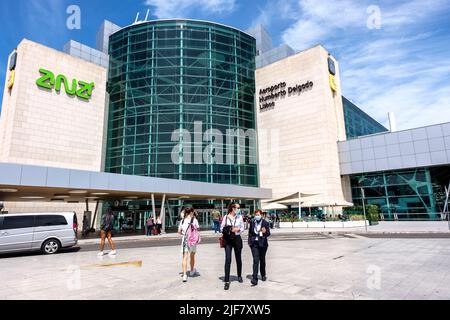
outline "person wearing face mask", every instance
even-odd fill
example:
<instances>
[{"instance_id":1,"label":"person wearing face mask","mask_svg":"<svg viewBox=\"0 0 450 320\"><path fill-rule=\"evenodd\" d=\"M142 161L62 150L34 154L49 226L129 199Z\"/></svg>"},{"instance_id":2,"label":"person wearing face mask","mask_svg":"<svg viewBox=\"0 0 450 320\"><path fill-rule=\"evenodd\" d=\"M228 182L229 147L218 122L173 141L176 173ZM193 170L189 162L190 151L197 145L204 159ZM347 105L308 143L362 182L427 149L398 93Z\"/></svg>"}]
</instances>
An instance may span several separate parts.
<instances>
[{"instance_id":1,"label":"person wearing face mask","mask_svg":"<svg viewBox=\"0 0 450 320\"><path fill-rule=\"evenodd\" d=\"M240 213L240 205L237 203L230 203L228 207L228 212L226 216L222 219L221 228L225 245L225 272L224 283L225 281L224 289L228 291L230 284L231 254L232 250L234 249L237 268L238 281L241 283L243 282L242 275L242 260L241 256L243 245L242 239L240 234L244 231L244 223L242 217Z\"/></svg>"},{"instance_id":2,"label":"person wearing face mask","mask_svg":"<svg viewBox=\"0 0 450 320\"><path fill-rule=\"evenodd\" d=\"M254 286L258 284L258 266L260 269L261 277L262 281L266 281L266 255L268 247L268 239L267 239L270 235L270 227L269 223L262 216L262 211L258 209L255 213L254 219L251 220L249 230L248 243L250 247L252 253L253 259L253 273L251 282Z\"/></svg>"}]
</instances>

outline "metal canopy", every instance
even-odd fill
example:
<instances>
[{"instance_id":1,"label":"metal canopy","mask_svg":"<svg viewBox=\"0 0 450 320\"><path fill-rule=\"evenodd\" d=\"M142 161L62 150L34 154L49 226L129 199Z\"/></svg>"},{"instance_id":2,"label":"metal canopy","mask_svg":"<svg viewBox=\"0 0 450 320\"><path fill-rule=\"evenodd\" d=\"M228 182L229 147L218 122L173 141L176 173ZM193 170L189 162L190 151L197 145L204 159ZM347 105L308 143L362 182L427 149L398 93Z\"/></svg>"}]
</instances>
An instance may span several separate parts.
<instances>
[{"instance_id":1,"label":"metal canopy","mask_svg":"<svg viewBox=\"0 0 450 320\"><path fill-rule=\"evenodd\" d=\"M285 205L278 203L263 203L262 206L262 210L271 210L282 209L286 209L289 208Z\"/></svg>"},{"instance_id":2,"label":"metal canopy","mask_svg":"<svg viewBox=\"0 0 450 320\"><path fill-rule=\"evenodd\" d=\"M305 193L297 192L290 195L280 198L271 200L266 202L267 204L272 203L278 203L284 205L299 205L303 207L323 207L346 206L351 206L354 204L343 199L338 199L326 196L320 193Z\"/></svg>"},{"instance_id":3,"label":"metal canopy","mask_svg":"<svg viewBox=\"0 0 450 320\"><path fill-rule=\"evenodd\" d=\"M99 172L60 168L9 163L0 163L0 201L40 201L83 202L87 201L124 199L135 200L151 200L152 193L155 197L164 197L190 199L255 199L270 199L273 193L270 189L221 184L140 176L127 175Z\"/></svg>"},{"instance_id":4,"label":"metal canopy","mask_svg":"<svg viewBox=\"0 0 450 320\"><path fill-rule=\"evenodd\" d=\"M303 193L298 192L291 194L291 195L276 199L275 199L268 201L268 203L277 202L287 201L290 200L295 200L292 202L298 202L298 200L299 198L308 197L320 194L318 193Z\"/></svg>"}]
</instances>

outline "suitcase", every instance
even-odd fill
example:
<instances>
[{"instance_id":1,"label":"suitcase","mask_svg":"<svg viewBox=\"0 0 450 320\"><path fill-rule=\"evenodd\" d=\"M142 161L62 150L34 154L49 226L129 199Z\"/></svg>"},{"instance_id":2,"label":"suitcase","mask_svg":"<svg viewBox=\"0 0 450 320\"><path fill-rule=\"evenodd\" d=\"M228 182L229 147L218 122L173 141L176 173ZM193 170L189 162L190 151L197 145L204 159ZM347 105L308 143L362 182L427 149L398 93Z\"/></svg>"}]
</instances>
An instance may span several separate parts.
<instances>
[{"instance_id":1,"label":"suitcase","mask_svg":"<svg viewBox=\"0 0 450 320\"><path fill-rule=\"evenodd\" d=\"M158 231L157 228L153 228L151 232L152 235L158 235Z\"/></svg>"}]
</instances>

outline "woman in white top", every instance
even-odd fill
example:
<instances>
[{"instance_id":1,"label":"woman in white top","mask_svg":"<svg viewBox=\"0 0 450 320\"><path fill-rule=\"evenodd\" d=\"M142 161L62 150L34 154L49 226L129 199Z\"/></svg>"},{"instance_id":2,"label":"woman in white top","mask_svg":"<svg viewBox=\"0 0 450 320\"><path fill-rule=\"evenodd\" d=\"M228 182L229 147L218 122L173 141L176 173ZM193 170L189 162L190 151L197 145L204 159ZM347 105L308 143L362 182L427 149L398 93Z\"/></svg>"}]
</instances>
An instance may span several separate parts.
<instances>
[{"instance_id":1,"label":"woman in white top","mask_svg":"<svg viewBox=\"0 0 450 320\"><path fill-rule=\"evenodd\" d=\"M158 235L161 235L162 223L162 221L159 215L158 215L156 219L156 222L155 222L158 233Z\"/></svg>"},{"instance_id":2,"label":"woman in white top","mask_svg":"<svg viewBox=\"0 0 450 320\"><path fill-rule=\"evenodd\" d=\"M230 285L230 281L231 255L232 249L234 249L237 268L238 280L241 284L243 282L242 275L242 261L241 256L243 245L242 239L240 235L245 229L243 219L240 210L240 205L237 203L230 203L228 207L228 213L223 219L221 225L221 231L223 235L225 243L225 274L224 283L225 281L224 289L228 290Z\"/></svg>"},{"instance_id":3,"label":"woman in white top","mask_svg":"<svg viewBox=\"0 0 450 320\"><path fill-rule=\"evenodd\" d=\"M196 218L196 213L192 207L188 207L184 209L184 213L183 218L180 222L178 229L178 233L182 235L181 250L183 257L182 267L183 271L183 282L187 282L187 261L190 254L190 276L193 276L197 273L195 269L195 261L196 245L192 246L188 246L188 236L191 225L197 230L199 230L199 224Z\"/></svg>"}]
</instances>

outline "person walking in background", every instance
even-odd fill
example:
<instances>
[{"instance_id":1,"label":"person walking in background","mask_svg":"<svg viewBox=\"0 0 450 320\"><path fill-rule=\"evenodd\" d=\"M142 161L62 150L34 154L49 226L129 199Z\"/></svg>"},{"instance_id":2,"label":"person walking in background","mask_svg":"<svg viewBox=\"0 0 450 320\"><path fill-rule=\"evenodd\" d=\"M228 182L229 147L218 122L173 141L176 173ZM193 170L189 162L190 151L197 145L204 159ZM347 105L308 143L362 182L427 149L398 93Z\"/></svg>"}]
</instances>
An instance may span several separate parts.
<instances>
[{"instance_id":1,"label":"person walking in background","mask_svg":"<svg viewBox=\"0 0 450 320\"><path fill-rule=\"evenodd\" d=\"M87 236L87 235L89 231L89 225L88 220L86 214L83 215L82 228L82 236Z\"/></svg>"},{"instance_id":2,"label":"person walking in background","mask_svg":"<svg viewBox=\"0 0 450 320\"><path fill-rule=\"evenodd\" d=\"M225 245L225 272L224 283L225 281L224 289L228 291L230 284L231 253L234 248L235 257L237 266L237 270L238 280L241 284L243 282L242 275L242 260L241 256L243 245L242 239L240 234L244 231L244 223L242 217L240 214L240 204L232 202L228 206L227 215L223 219L221 225L221 232L223 233L223 237Z\"/></svg>"},{"instance_id":3,"label":"person walking in background","mask_svg":"<svg viewBox=\"0 0 450 320\"><path fill-rule=\"evenodd\" d=\"M220 212L216 209L215 209L212 214L213 221L214 227L214 233L220 233Z\"/></svg>"},{"instance_id":4,"label":"person walking in background","mask_svg":"<svg viewBox=\"0 0 450 320\"><path fill-rule=\"evenodd\" d=\"M291 224L292 223L296 220L296 213L293 211L291 211L291 217L290 215L291 220Z\"/></svg>"},{"instance_id":5,"label":"person walking in background","mask_svg":"<svg viewBox=\"0 0 450 320\"><path fill-rule=\"evenodd\" d=\"M107 237L109 243L112 250L113 251L110 251L109 255L116 255L116 249L114 243L112 239L112 233L114 226L114 216L112 211L111 208L108 208L102 218L101 223L101 238L100 251L97 256L104 256L105 237Z\"/></svg>"},{"instance_id":6,"label":"person walking in background","mask_svg":"<svg viewBox=\"0 0 450 320\"><path fill-rule=\"evenodd\" d=\"M194 276L198 274L195 268L195 256L197 249L197 245L199 241L199 224L194 210L191 206L184 209L183 219L180 222L178 229L178 233L182 236L181 247L181 251L183 255L182 266L183 273L182 276L182 281L185 282L187 281L187 260L190 255L190 277Z\"/></svg>"},{"instance_id":7,"label":"person walking in background","mask_svg":"<svg viewBox=\"0 0 450 320\"><path fill-rule=\"evenodd\" d=\"M119 221L119 231L122 232L123 228L124 219L123 216L120 216Z\"/></svg>"},{"instance_id":8,"label":"person walking in background","mask_svg":"<svg viewBox=\"0 0 450 320\"><path fill-rule=\"evenodd\" d=\"M254 286L258 284L258 266L260 269L261 277L262 281L266 281L266 255L268 247L268 239L267 239L270 235L270 230L269 223L261 217L262 211L258 209L255 213L254 219L251 220L249 230L248 243L250 247L252 253L253 259L253 273L251 282Z\"/></svg>"},{"instance_id":9,"label":"person walking in background","mask_svg":"<svg viewBox=\"0 0 450 320\"><path fill-rule=\"evenodd\" d=\"M157 233L159 235L161 235L162 223L162 221L159 215L158 215L156 219L156 223Z\"/></svg>"},{"instance_id":10,"label":"person walking in background","mask_svg":"<svg viewBox=\"0 0 450 320\"><path fill-rule=\"evenodd\" d=\"M150 215L146 221L146 236L151 236L151 232L153 227L153 219Z\"/></svg>"},{"instance_id":11,"label":"person walking in background","mask_svg":"<svg viewBox=\"0 0 450 320\"><path fill-rule=\"evenodd\" d=\"M252 218L250 212L247 214L246 225L246 231L249 227L249 224Z\"/></svg>"}]
</instances>

